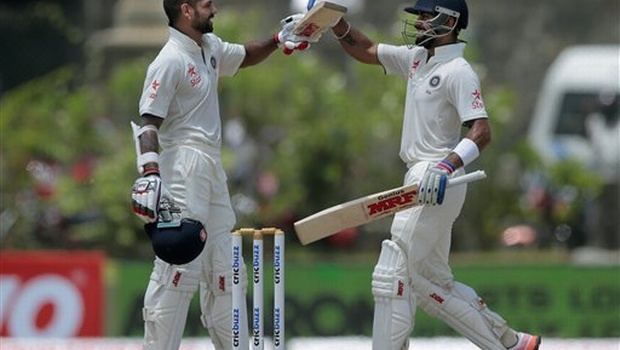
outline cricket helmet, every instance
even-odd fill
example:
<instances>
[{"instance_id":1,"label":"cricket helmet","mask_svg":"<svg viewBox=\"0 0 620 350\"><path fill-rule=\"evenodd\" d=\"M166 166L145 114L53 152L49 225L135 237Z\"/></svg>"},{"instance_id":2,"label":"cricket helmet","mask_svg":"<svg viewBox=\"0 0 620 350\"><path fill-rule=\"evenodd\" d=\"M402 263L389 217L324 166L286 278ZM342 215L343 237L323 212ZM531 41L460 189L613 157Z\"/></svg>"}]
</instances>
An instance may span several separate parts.
<instances>
[{"instance_id":1,"label":"cricket helmet","mask_svg":"<svg viewBox=\"0 0 620 350\"><path fill-rule=\"evenodd\" d=\"M405 8L405 11L417 15L424 12L424 13L439 14L441 8L446 9L458 14L459 15L453 16L459 18L455 29L463 29L467 28L468 22L468 7L465 0L418 0L414 6Z\"/></svg>"},{"instance_id":2,"label":"cricket helmet","mask_svg":"<svg viewBox=\"0 0 620 350\"><path fill-rule=\"evenodd\" d=\"M144 226L145 230L151 241L153 249L157 257L170 264L179 265L189 263L199 256L205 245L207 237L207 233L201 222L191 219L185 218L178 221L149 223Z\"/></svg>"}]
</instances>

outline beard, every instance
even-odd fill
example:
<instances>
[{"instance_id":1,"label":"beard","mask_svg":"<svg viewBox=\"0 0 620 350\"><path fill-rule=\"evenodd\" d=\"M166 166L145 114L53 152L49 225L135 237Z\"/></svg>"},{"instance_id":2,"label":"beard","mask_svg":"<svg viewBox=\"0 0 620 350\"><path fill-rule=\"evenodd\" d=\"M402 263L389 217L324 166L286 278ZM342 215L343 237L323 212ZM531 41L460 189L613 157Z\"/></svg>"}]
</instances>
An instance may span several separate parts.
<instances>
[{"instance_id":1,"label":"beard","mask_svg":"<svg viewBox=\"0 0 620 350\"><path fill-rule=\"evenodd\" d=\"M192 25L193 28L203 34L209 33L213 32L213 25L211 19L212 21L213 16L204 18L200 17L196 17Z\"/></svg>"},{"instance_id":2,"label":"beard","mask_svg":"<svg viewBox=\"0 0 620 350\"><path fill-rule=\"evenodd\" d=\"M435 38L427 35L421 35L416 37L415 44L418 46L425 47L423 48L429 49L432 47L434 42L435 42Z\"/></svg>"}]
</instances>

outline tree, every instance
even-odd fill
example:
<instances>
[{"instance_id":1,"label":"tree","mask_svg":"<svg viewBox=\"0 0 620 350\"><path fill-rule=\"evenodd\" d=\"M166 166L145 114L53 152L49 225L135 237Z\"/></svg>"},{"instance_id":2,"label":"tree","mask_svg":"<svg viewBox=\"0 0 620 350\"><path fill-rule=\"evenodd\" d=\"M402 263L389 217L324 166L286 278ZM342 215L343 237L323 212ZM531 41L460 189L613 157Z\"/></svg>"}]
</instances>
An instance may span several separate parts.
<instances>
[{"instance_id":1,"label":"tree","mask_svg":"<svg viewBox=\"0 0 620 350\"><path fill-rule=\"evenodd\" d=\"M406 83L397 78L384 76L380 67L333 59L321 54L320 43L314 49L288 57L278 53L258 67L240 71L235 78L222 78L219 85L225 138L223 159L229 175L230 188L240 227L277 225L292 233L293 221L329 206L401 184L406 169L398 157ZM137 107L148 59L144 58L118 66L101 85L84 83L80 70L69 66L11 90L2 97L0 154L0 178L3 248L104 248L111 256L150 257L152 253L140 222L130 211L130 187L137 176L134 149L129 120L137 120ZM509 89L485 89L485 101L493 122L495 142L470 169L483 168L490 175L488 180L473 184L463 215L455 227L455 249L491 249L497 245L498 235L508 218L515 217L520 220L528 214L519 204L523 190L519 186L521 166L506 174L507 159L519 160L527 155L501 136L512 124L511 108L517 99ZM218 17L218 34L225 39L243 42L247 35L237 23L244 23L251 27L260 20L260 12L248 17L229 11ZM379 249L375 241L387 237L389 221L383 221L363 228L372 249Z\"/></svg>"}]
</instances>

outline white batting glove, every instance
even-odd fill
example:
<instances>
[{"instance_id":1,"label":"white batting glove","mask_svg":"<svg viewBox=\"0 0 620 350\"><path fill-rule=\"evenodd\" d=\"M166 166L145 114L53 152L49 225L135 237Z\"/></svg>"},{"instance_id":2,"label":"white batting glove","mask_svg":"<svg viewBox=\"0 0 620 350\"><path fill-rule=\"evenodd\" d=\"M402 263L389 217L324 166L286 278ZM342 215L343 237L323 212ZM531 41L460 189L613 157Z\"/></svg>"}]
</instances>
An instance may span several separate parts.
<instances>
[{"instance_id":1,"label":"white batting glove","mask_svg":"<svg viewBox=\"0 0 620 350\"><path fill-rule=\"evenodd\" d=\"M289 16L281 20L282 28L279 32L274 35L274 39L279 46L283 46L283 52L288 55L293 53L295 51L303 51L310 47L310 38L305 36L294 35L293 30L305 15L300 13Z\"/></svg>"},{"instance_id":2,"label":"white batting glove","mask_svg":"<svg viewBox=\"0 0 620 350\"><path fill-rule=\"evenodd\" d=\"M151 223L158 220L159 204L161 199L162 183L160 176L157 174L151 174L144 177L138 178L134 183L132 190L132 207L133 211L140 219L146 223Z\"/></svg>"},{"instance_id":3,"label":"white batting glove","mask_svg":"<svg viewBox=\"0 0 620 350\"><path fill-rule=\"evenodd\" d=\"M454 172L455 166L447 161L443 160L433 166L428 167L419 186L419 191L418 200L420 204L429 204L434 205L443 203L446 188L449 176Z\"/></svg>"}]
</instances>

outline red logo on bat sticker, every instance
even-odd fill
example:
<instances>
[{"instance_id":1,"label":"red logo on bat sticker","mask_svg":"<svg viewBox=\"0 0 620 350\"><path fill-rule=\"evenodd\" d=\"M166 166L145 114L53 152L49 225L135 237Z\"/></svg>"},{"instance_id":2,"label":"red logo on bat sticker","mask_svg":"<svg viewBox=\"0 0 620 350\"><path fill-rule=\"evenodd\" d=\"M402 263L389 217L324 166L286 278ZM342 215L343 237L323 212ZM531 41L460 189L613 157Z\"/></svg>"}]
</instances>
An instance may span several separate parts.
<instances>
[{"instance_id":1,"label":"red logo on bat sticker","mask_svg":"<svg viewBox=\"0 0 620 350\"><path fill-rule=\"evenodd\" d=\"M377 216L386 213L390 212L394 209L401 208L413 204L417 191L413 190L405 193L402 189L385 195L379 196L377 203L372 203L367 206L367 217Z\"/></svg>"},{"instance_id":2,"label":"red logo on bat sticker","mask_svg":"<svg viewBox=\"0 0 620 350\"><path fill-rule=\"evenodd\" d=\"M304 36L310 36L320 29L321 28L314 23L309 23L309 24L302 28L303 29L299 31L299 35Z\"/></svg>"}]
</instances>

